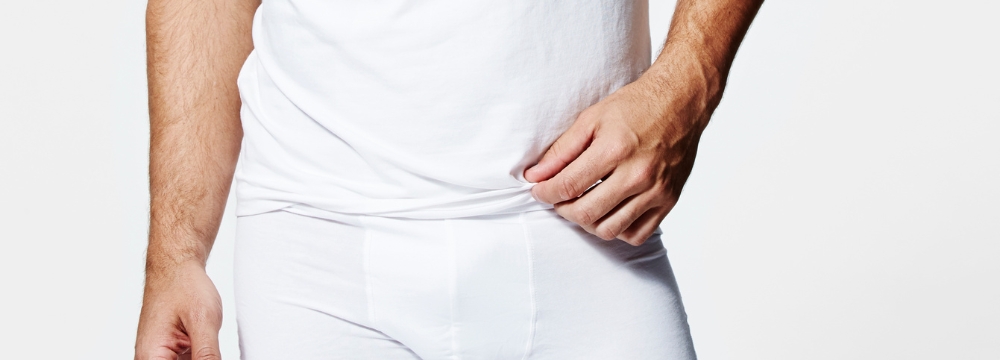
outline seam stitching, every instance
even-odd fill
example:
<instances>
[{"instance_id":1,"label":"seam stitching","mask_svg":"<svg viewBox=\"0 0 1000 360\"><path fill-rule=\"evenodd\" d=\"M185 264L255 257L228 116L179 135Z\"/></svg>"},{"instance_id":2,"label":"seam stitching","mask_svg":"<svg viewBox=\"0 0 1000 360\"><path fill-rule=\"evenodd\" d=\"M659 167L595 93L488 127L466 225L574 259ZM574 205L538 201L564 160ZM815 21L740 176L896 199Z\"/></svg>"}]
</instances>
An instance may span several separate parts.
<instances>
[{"instance_id":1,"label":"seam stitching","mask_svg":"<svg viewBox=\"0 0 1000 360\"><path fill-rule=\"evenodd\" d=\"M524 234L527 256L528 284L530 310L529 331L524 356L521 358L524 360L528 359L532 351L536 322L536 316L537 310L536 305L534 283L533 258L532 254L533 250L532 246L533 238L525 220L525 212L521 212L519 218Z\"/></svg>"},{"instance_id":2,"label":"seam stitching","mask_svg":"<svg viewBox=\"0 0 1000 360\"><path fill-rule=\"evenodd\" d=\"M457 265L456 242L453 225L450 219L444 219L447 235L450 260L449 278L449 282L450 320L449 329L451 337L451 345L452 359L459 359L458 351L459 347L457 336L456 318L457 286Z\"/></svg>"},{"instance_id":3,"label":"seam stitching","mask_svg":"<svg viewBox=\"0 0 1000 360\"><path fill-rule=\"evenodd\" d=\"M370 262L371 232L368 223L365 221L364 216L359 216L359 220L364 228L363 257L363 267L365 283L366 299L368 310L368 315L372 328L377 328L376 315L373 297L373 288L370 273Z\"/></svg>"}]
</instances>

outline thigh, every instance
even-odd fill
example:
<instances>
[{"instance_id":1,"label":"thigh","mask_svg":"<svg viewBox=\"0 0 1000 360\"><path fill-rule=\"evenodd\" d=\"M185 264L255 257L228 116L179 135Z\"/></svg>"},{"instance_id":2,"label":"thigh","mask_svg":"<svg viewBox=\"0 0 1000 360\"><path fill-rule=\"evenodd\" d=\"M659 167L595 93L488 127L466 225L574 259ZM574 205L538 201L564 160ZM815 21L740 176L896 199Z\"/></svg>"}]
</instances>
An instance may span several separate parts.
<instances>
[{"instance_id":1,"label":"thigh","mask_svg":"<svg viewBox=\"0 0 1000 360\"><path fill-rule=\"evenodd\" d=\"M536 313L533 345L529 358L538 359L694 359L695 355L681 298L659 233L655 234L641 246L636 247L619 240L604 241L551 211L531 212L527 224L531 247L532 275Z\"/></svg>"},{"instance_id":2,"label":"thigh","mask_svg":"<svg viewBox=\"0 0 1000 360\"><path fill-rule=\"evenodd\" d=\"M238 218L234 273L238 330L240 340L241 358L245 360L266 359L350 359L365 358L392 359L419 359L410 349L368 325L368 299L366 295L362 252L365 229L358 226L279 211Z\"/></svg>"}]
</instances>

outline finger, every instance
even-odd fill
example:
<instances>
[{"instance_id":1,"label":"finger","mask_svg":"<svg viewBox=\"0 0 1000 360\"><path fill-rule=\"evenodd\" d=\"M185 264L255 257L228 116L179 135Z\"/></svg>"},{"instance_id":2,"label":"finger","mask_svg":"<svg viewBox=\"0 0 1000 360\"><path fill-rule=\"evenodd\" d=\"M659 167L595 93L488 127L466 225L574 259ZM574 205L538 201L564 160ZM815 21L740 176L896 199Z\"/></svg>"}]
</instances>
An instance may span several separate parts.
<instances>
[{"instance_id":1,"label":"finger","mask_svg":"<svg viewBox=\"0 0 1000 360\"><path fill-rule=\"evenodd\" d=\"M188 336L182 331L180 318L157 314L150 315L148 309L144 309L145 313L141 316L135 349L135 360L178 360L178 354L191 346Z\"/></svg>"},{"instance_id":2,"label":"finger","mask_svg":"<svg viewBox=\"0 0 1000 360\"><path fill-rule=\"evenodd\" d=\"M568 164L575 159L589 146L592 139L594 127L588 122L578 119L563 133L556 140L548 149L539 162L526 170L523 175L526 181L535 183L546 180L557 174Z\"/></svg>"},{"instance_id":3,"label":"finger","mask_svg":"<svg viewBox=\"0 0 1000 360\"><path fill-rule=\"evenodd\" d=\"M614 208L605 216L596 221L593 225L594 229L594 234L606 240L613 240L617 238L643 215L651 209L658 205L655 200L656 196L648 192L644 192L631 197Z\"/></svg>"},{"instance_id":4,"label":"finger","mask_svg":"<svg viewBox=\"0 0 1000 360\"><path fill-rule=\"evenodd\" d=\"M148 353L137 353L134 359L143 360L180 360L184 358L176 353L167 348L163 347L162 348L158 348Z\"/></svg>"},{"instance_id":5,"label":"finger","mask_svg":"<svg viewBox=\"0 0 1000 360\"><path fill-rule=\"evenodd\" d=\"M576 198L603 177L610 173L624 156L624 149L620 146L606 145L598 138L577 158L571 162L561 171L550 179L540 182L532 188L532 194L536 200L547 203L552 204Z\"/></svg>"},{"instance_id":6,"label":"finger","mask_svg":"<svg viewBox=\"0 0 1000 360\"><path fill-rule=\"evenodd\" d=\"M221 327L221 313L211 310L207 310L201 313L192 315L187 323L185 324L188 335L191 340L191 346L189 352L191 360L221 360L221 355L218 338L218 334Z\"/></svg>"},{"instance_id":7,"label":"finger","mask_svg":"<svg viewBox=\"0 0 1000 360\"><path fill-rule=\"evenodd\" d=\"M637 218L625 231L618 235L618 238L634 246L642 245L652 234L669 212L671 206L653 207Z\"/></svg>"},{"instance_id":8,"label":"finger","mask_svg":"<svg viewBox=\"0 0 1000 360\"><path fill-rule=\"evenodd\" d=\"M618 206L629 201L631 196L638 194L649 187L654 179L649 178L643 179L633 177L630 171L620 168L613 170L610 176L592 189L586 192L563 209L566 218L582 226L590 225L598 222Z\"/></svg>"}]
</instances>

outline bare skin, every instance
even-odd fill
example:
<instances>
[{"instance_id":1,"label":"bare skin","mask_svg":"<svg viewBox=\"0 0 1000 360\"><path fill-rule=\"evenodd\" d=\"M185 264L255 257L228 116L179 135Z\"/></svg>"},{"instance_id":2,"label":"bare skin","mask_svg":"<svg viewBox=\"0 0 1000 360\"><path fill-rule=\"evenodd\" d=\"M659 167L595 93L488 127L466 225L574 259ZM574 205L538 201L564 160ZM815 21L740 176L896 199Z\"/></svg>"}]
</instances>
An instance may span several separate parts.
<instances>
[{"instance_id":1,"label":"bare skin","mask_svg":"<svg viewBox=\"0 0 1000 360\"><path fill-rule=\"evenodd\" d=\"M764 0L679 0L664 48L650 68L636 81L625 86L582 112L572 126L553 143L538 164L527 169L524 174L526 180L539 183L531 190L537 200L553 205L558 214L604 240L619 239L633 245L640 245L649 237L674 206L692 169L700 137L721 98L730 67L740 43ZM604 181L588 191L599 179Z\"/></svg>"},{"instance_id":2,"label":"bare skin","mask_svg":"<svg viewBox=\"0 0 1000 360\"><path fill-rule=\"evenodd\" d=\"M219 294L206 274L205 265L220 224L233 177L242 138L236 77L252 47L251 32L252 17L261 0L149 0L147 10L147 43L150 119L150 185L151 207L145 290L137 334L135 359L221 359L218 342L222 311ZM555 204L557 213L607 240L618 238L636 246L646 239L674 205L693 164L698 139L720 99L733 56L763 0L679 0L664 51L643 76L584 111L570 129L553 144L540 162L525 172L525 179L538 183L532 193L538 200ZM585 189L603 177L606 181L583 195Z\"/></svg>"},{"instance_id":3,"label":"bare skin","mask_svg":"<svg viewBox=\"0 0 1000 360\"><path fill-rule=\"evenodd\" d=\"M151 208L145 289L136 342L135 359L221 359L218 340L222 312L219 294L205 271L205 264L218 230L233 176L242 138L242 129L239 114L241 104L236 81L241 66L252 49L251 28L253 14L260 0L149 0L147 8L147 46L150 122L150 186Z\"/></svg>"}]
</instances>

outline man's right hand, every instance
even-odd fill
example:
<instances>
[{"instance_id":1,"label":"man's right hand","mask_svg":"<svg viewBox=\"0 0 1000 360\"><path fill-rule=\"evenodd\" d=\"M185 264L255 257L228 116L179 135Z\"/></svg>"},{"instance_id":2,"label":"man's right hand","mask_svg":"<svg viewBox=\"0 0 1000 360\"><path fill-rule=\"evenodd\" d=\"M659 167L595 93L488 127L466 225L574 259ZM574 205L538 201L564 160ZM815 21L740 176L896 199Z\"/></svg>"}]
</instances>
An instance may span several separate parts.
<instances>
[{"instance_id":1,"label":"man's right hand","mask_svg":"<svg viewBox=\"0 0 1000 360\"><path fill-rule=\"evenodd\" d=\"M221 297L201 264L192 263L180 264L165 270L150 270L147 274L142 310L140 316L135 356L135 360L173 360L177 359L216 360L221 359L218 338L222 317Z\"/></svg>"}]
</instances>

